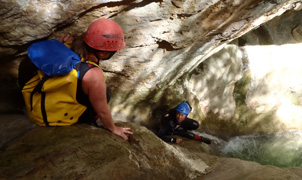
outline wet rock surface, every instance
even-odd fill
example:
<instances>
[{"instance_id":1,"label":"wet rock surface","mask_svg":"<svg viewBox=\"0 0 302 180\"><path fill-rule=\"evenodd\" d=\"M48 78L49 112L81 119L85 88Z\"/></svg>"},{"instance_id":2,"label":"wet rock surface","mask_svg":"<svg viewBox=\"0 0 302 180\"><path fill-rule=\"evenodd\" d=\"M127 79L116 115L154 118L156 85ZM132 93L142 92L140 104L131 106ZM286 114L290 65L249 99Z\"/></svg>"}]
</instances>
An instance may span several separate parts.
<instances>
[{"instance_id":1,"label":"wet rock surface","mask_svg":"<svg viewBox=\"0 0 302 180\"><path fill-rule=\"evenodd\" d=\"M21 137L17 138L1 151L0 156L0 179L101 179L127 179L131 180L148 179L152 180L159 179L236 179L302 179L301 168L279 168L271 166L263 166L257 163L244 161L237 159L217 157L213 153L212 149L215 144L209 145L188 139L184 139L182 143L178 144L169 144L162 141L153 133L146 128L133 123L119 123L120 125L131 128L135 134L132 136L140 143L130 143L102 128L81 124L65 127L36 127L28 131Z\"/></svg>"},{"instance_id":2,"label":"wet rock surface","mask_svg":"<svg viewBox=\"0 0 302 180\"><path fill-rule=\"evenodd\" d=\"M243 72L242 59L234 49L227 47L213 57L213 55L223 48L226 44L269 21L275 18L278 20L258 29L256 35L240 41L240 45L253 40L259 44L265 40L271 43L279 44L283 38L288 40L282 42L300 42L300 17L301 1L297 0L268 1L260 0L229 0L225 1L213 0L197 2L192 0L184 1L175 0L171 1L143 1L139 0L123 1L58 1L43 2L39 1L5 1L1 7L0 45L1 66L0 70L0 112L19 112L22 107L22 98L17 84L18 68L19 63L26 55L26 48L32 43L46 39L57 38L64 34L80 35L85 32L89 24L97 18L110 18L119 23L125 32L126 48L116 54L112 60L100 64L107 77L107 84L112 93L110 105L113 118L134 122L153 128L158 126L157 118L170 108L175 107L181 100L188 100L196 111L191 115L206 127L202 131L222 136L232 136L238 134L251 133L243 129L248 121L250 126L256 123L257 113L250 122L243 114L252 107L249 103L245 109L238 112L238 101L233 96L236 84L241 77ZM235 131L219 130L229 124ZM273 122L283 121L272 114ZM260 122L258 131L266 131ZM282 32L282 36L277 35ZM236 122L231 122L233 118Z\"/></svg>"},{"instance_id":3,"label":"wet rock surface","mask_svg":"<svg viewBox=\"0 0 302 180\"><path fill-rule=\"evenodd\" d=\"M207 163L203 160L202 156L209 156L204 153L193 153L187 154L183 153L182 147L170 145L163 142L152 133L145 128L134 124L126 123L122 125L131 127L135 134L133 137L139 141L137 145L124 140L101 128L87 125L78 125L66 127L36 127L17 140L0 153L1 158L1 178L14 179L20 178L23 179L82 179L98 179L102 176L102 179L172 179L177 176L182 179L193 178L205 173L208 167ZM197 150L201 151L208 148L205 144L200 143Z\"/></svg>"},{"instance_id":4,"label":"wet rock surface","mask_svg":"<svg viewBox=\"0 0 302 180\"><path fill-rule=\"evenodd\" d=\"M301 129L301 90L299 81L287 85L293 77L300 77L299 71L295 74L288 75L301 65L291 62L292 67L286 65L279 69L271 69L270 63L275 64L275 57L261 63L255 68L250 68L253 63L245 46L281 45L301 43L301 0L266 1L262 0L236 0L182 1L178 0L148 1L135 0L123 1L114 0L104 1L9 1L1 2L0 13L1 24L0 29L0 113L4 114L0 119L1 140L0 167L0 179L101 179L166 179L302 179L301 168L279 168L271 166L263 166L256 163L215 156L215 144L210 146L186 139L179 145L164 143L145 127L158 129L158 117L184 99L189 100L195 110L191 115L201 123L201 131L227 139L232 136L257 132L265 133L294 128ZM26 49L30 44L42 40L56 38L64 34L79 35L86 31L87 26L96 18L109 18L118 22L124 30L127 44L124 50L117 53L110 62L102 62L101 65L107 77L112 94L110 105L114 119L133 123L124 123L134 129L134 138L140 143L126 142L103 129L85 125L47 128L34 126L23 114L24 107L17 84L18 68L19 63L26 55ZM261 48L253 55L263 53L273 54L270 48ZM254 69L267 65L261 76ZM285 59L292 59L292 53L286 54ZM238 37L242 37L229 45L225 45ZM288 112L280 117L281 112ZM286 103L280 103L284 98Z\"/></svg>"}]
</instances>

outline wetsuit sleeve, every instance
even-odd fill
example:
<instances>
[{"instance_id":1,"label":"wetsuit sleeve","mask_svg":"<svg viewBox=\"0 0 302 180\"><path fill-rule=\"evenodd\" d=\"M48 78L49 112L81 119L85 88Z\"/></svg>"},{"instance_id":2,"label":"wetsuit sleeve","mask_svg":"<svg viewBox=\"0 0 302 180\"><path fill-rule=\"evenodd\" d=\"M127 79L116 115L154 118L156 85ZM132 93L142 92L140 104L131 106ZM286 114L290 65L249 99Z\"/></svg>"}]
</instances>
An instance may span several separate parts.
<instances>
[{"instance_id":1,"label":"wetsuit sleeve","mask_svg":"<svg viewBox=\"0 0 302 180\"><path fill-rule=\"evenodd\" d=\"M170 142L171 144L171 142L176 143L176 138L174 138L168 137L169 133L169 131L170 131L172 127L170 126L169 122L165 122L160 129L157 135L160 138L164 141L166 142Z\"/></svg>"},{"instance_id":2,"label":"wetsuit sleeve","mask_svg":"<svg viewBox=\"0 0 302 180\"><path fill-rule=\"evenodd\" d=\"M188 118L187 118L181 123L181 127L185 129L186 130L195 130L199 128L199 124L198 121Z\"/></svg>"}]
</instances>

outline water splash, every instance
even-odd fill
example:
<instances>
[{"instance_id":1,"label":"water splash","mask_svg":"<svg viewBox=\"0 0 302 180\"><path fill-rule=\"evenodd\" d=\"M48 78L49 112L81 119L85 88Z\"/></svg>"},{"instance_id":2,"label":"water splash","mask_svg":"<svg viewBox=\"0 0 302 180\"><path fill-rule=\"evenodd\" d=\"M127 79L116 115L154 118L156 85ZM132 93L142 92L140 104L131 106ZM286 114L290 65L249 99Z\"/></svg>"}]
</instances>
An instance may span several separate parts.
<instances>
[{"instance_id":1,"label":"water splash","mask_svg":"<svg viewBox=\"0 0 302 180\"><path fill-rule=\"evenodd\" d=\"M256 134L241 136L234 137L227 142L221 149L221 156L237 158L250 161L254 161L264 165L272 165L282 167L302 167L302 131L292 130L273 134Z\"/></svg>"},{"instance_id":2,"label":"water splash","mask_svg":"<svg viewBox=\"0 0 302 180\"><path fill-rule=\"evenodd\" d=\"M192 131L193 133L203 137L207 138L211 140L211 144L210 146L213 153L213 154L218 155L220 154L221 150L228 142L221 139L217 137L210 135L211 134L201 133L196 131Z\"/></svg>"}]
</instances>

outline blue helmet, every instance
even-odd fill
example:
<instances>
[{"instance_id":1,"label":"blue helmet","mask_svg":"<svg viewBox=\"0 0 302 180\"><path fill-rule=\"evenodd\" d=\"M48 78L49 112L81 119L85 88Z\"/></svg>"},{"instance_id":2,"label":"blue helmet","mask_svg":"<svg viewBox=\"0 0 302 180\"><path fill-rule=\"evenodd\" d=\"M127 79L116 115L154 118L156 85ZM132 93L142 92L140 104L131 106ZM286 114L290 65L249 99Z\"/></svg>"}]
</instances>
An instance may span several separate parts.
<instances>
[{"instance_id":1,"label":"blue helmet","mask_svg":"<svg viewBox=\"0 0 302 180\"><path fill-rule=\"evenodd\" d=\"M183 102L181 103L177 106L175 110L178 112L185 114L186 116L190 113L191 109L190 105L186 102Z\"/></svg>"}]
</instances>

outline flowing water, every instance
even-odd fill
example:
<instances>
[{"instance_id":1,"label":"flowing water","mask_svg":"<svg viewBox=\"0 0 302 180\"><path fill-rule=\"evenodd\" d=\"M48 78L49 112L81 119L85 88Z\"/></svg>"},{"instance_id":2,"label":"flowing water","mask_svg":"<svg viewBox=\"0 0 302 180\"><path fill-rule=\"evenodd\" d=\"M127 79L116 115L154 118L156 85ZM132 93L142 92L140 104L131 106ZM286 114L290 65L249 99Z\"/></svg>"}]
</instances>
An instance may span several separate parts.
<instances>
[{"instance_id":1,"label":"flowing water","mask_svg":"<svg viewBox=\"0 0 302 180\"><path fill-rule=\"evenodd\" d=\"M221 145L220 155L225 157L229 157L238 158L243 160L254 161L264 165L272 165L280 167L302 167L302 131L291 130L289 131L272 134L265 134L267 135L260 134L256 134L241 136L234 137L227 142L224 142L222 146Z\"/></svg>"}]
</instances>

